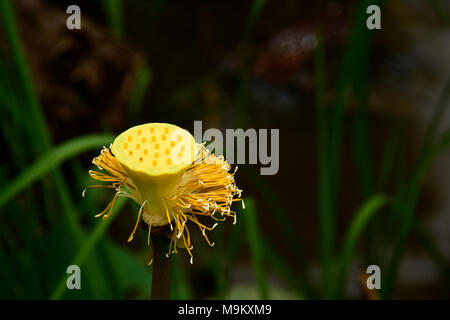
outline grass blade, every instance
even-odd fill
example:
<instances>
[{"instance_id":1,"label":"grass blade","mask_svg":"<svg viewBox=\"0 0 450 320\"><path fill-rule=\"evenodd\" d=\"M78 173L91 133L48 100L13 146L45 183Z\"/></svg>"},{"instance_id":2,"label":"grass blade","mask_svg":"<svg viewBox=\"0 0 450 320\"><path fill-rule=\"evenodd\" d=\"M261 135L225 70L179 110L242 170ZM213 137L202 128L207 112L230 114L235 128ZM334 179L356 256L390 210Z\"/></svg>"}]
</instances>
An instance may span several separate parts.
<instances>
[{"instance_id":1,"label":"grass blade","mask_svg":"<svg viewBox=\"0 0 450 320\"><path fill-rule=\"evenodd\" d=\"M256 204L253 198L246 198L245 201L246 207L244 217L246 223L247 231L247 238L251 256L253 266L257 280L260 296L261 299L265 300L269 299L268 285L267 284L264 265L263 264L263 259L262 242L257 220Z\"/></svg>"},{"instance_id":2,"label":"grass blade","mask_svg":"<svg viewBox=\"0 0 450 320\"><path fill-rule=\"evenodd\" d=\"M142 108L145 96L151 83L152 79L152 74L150 69L148 66L144 66L139 69L136 80L135 85L132 92L129 104L129 111L132 121L136 121Z\"/></svg>"},{"instance_id":3,"label":"grass blade","mask_svg":"<svg viewBox=\"0 0 450 320\"><path fill-rule=\"evenodd\" d=\"M416 217L414 225L414 232L418 237L422 244L425 250L430 256L435 263L438 269L446 283L449 288L450 286L450 262L447 257L440 253L433 240L431 236Z\"/></svg>"},{"instance_id":4,"label":"grass blade","mask_svg":"<svg viewBox=\"0 0 450 320\"><path fill-rule=\"evenodd\" d=\"M96 149L103 145L108 144L113 140L113 136L103 135L89 135L86 136L75 138L56 147L44 155L6 186L0 194L0 208L35 181L37 180L53 169L59 166L62 162L71 158L74 156L89 150Z\"/></svg>"},{"instance_id":5,"label":"grass blade","mask_svg":"<svg viewBox=\"0 0 450 320\"><path fill-rule=\"evenodd\" d=\"M18 75L21 81L24 92L27 105L30 107L31 116L36 119L35 124L38 128L38 132L42 135L42 143L44 146L44 150L50 147L50 135L48 129L45 125L44 117L42 113L34 86L31 79L31 75L27 65L24 51L20 39L12 5L9 0L0 1L0 15L3 21L5 34L6 34L10 47L11 52L14 59Z\"/></svg>"},{"instance_id":6,"label":"grass blade","mask_svg":"<svg viewBox=\"0 0 450 320\"><path fill-rule=\"evenodd\" d=\"M425 153L431 146L439 128L439 126L444 118L446 110L450 105L449 101L450 99L450 77L449 77L443 89L443 91L439 98L435 107L434 106L434 111L431 119L426 129L425 135L422 147L421 154Z\"/></svg>"},{"instance_id":7,"label":"grass blade","mask_svg":"<svg viewBox=\"0 0 450 320\"><path fill-rule=\"evenodd\" d=\"M331 268L333 256L334 227L331 192L331 179L328 162L329 152L329 124L326 107L326 80L325 57L323 41L320 35L317 35L318 42L315 54L316 99L317 109L317 128L318 144L317 148L318 156L318 196L320 224L320 253L322 272L322 291L325 296L329 296L331 280Z\"/></svg>"},{"instance_id":8,"label":"grass blade","mask_svg":"<svg viewBox=\"0 0 450 320\"><path fill-rule=\"evenodd\" d=\"M436 105L431 119L426 131L424 140L419 157L408 184L406 185L402 195L396 207L401 216L401 223L400 227L387 273L384 289L382 293L384 298L390 298L393 293L399 262L407 243L409 233L414 225L414 213L420 196L420 192L429 167L433 159L450 144L450 129L447 130L435 146L432 145L438 129L440 121L444 114L449 103L450 97L450 76Z\"/></svg>"},{"instance_id":9,"label":"grass blade","mask_svg":"<svg viewBox=\"0 0 450 320\"><path fill-rule=\"evenodd\" d=\"M257 22L268 0L254 0L251 6L249 15L247 19L242 41L241 52L238 93L236 107L237 107L236 114L238 127L246 127L248 124L248 94L249 72L248 60L250 55L250 39Z\"/></svg>"},{"instance_id":10,"label":"grass blade","mask_svg":"<svg viewBox=\"0 0 450 320\"><path fill-rule=\"evenodd\" d=\"M450 15L446 9L446 6L443 5L441 0L429 0L429 2L432 7L440 18L447 24L450 24Z\"/></svg>"},{"instance_id":11,"label":"grass blade","mask_svg":"<svg viewBox=\"0 0 450 320\"><path fill-rule=\"evenodd\" d=\"M291 268L291 267L280 255L272 246L268 241L264 241L263 245L264 247L264 256L266 265L271 265L274 270L284 279L287 284L297 291L300 296L304 299L308 299L315 298L314 293L303 283L299 279L298 274L297 276L298 271Z\"/></svg>"},{"instance_id":12,"label":"grass blade","mask_svg":"<svg viewBox=\"0 0 450 320\"><path fill-rule=\"evenodd\" d=\"M250 167L244 166L242 170L247 175L254 186L261 194L264 200L266 201L271 213L278 228L280 229L286 243L290 250L293 254L301 273L306 273L306 260L303 247L300 245L298 233L295 229L283 204L273 189L255 170ZM306 278L302 280L306 282Z\"/></svg>"},{"instance_id":13,"label":"grass blade","mask_svg":"<svg viewBox=\"0 0 450 320\"><path fill-rule=\"evenodd\" d=\"M382 293L384 298L391 298L393 293L400 260L406 246L409 234L414 224L414 215L424 181L429 168L434 158L450 146L450 129L445 132L445 133L437 145L429 150L418 163L409 184L403 205L402 222L398 231L398 235L386 276L384 289Z\"/></svg>"},{"instance_id":14,"label":"grass blade","mask_svg":"<svg viewBox=\"0 0 450 320\"><path fill-rule=\"evenodd\" d=\"M124 32L123 21L123 14L122 16L123 8L123 4L122 0L103 0L102 3L108 19L112 32L114 36L119 37L123 36Z\"/></svg>"},{"instance_id":15,"label":"grass blade","mask_svg":"<svg viewBox=\"0 0 450 320\"><path fill-rule=\"evenodd\" d=\"M336 297L340 298L343 292L348 270L348 267L352 258L359 239L365 227L367 226L371 219L378 210L387 203L387 199L385 195L377 194L372 196L366 201L363 204L356 213L349 226L345 236L339 261L339 265L336 289L335 293Z\"/></svg>"}]
</instances>

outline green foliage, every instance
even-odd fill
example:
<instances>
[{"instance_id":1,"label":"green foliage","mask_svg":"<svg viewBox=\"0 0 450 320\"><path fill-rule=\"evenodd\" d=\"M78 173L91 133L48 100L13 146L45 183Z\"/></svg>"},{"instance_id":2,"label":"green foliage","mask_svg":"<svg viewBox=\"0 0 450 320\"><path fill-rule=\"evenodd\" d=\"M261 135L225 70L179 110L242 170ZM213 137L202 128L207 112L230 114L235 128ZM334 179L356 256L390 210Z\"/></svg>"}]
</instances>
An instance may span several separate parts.
<instances>
[{"instance_id":1,"label":"green foliage","mask_svg":"<svg viewBox=\"0 0 450 320\"><path fill-rule=\"evenodd\" d=\"M56 167L58 167L63 161L68 160L79 154L80 154L89 150L99 150L101 146L109 143L113 140L113 136L103 135L90 135L92 136L79 137L66 142L62 145L51 150L40 158L33 164L28 167L21 174L6 185L0 194L0 208L26 188L30 186L34 182L42 177Z\"/></svg>"}]
</instances>

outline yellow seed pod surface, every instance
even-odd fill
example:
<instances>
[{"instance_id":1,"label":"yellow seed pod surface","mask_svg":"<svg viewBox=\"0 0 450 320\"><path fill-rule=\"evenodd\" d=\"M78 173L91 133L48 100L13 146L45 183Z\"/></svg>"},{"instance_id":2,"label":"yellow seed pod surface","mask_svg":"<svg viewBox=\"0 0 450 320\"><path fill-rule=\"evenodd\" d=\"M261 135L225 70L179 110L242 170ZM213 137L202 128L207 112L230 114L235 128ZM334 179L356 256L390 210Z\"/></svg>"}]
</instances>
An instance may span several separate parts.
<instances>
[{"instance_id":1,"label":"yellow seed pod surface","mask_svg":"<svg viewBox=\"0 0 450 320\"><path fill-rule=\"evenodd\" d=\"M195 140L189 132L175 125L163 123L148 123L130 128L118 136L112 144L111 151L127 172L136 185L140 197L139 202L148 201L148 206L144 207L143 218L148 224L150 220L153 225L163 225L168 223L164 205L162 200L170 197L176 187L179 180L186 170L194 162L196 151Z\"/></svg>"},{"instance_id":2,"label":"yellow seed pod surface","mask_svg":"<svg viewBox=\"0 0 450 320\"><path fill-rule=\"evenodd\" d=\"M133 170L140 171L152 175L172 174L184 169L193 162L195 154L195 141L191 134L187 131L175 125L163 123L149 123L130 128L118 136L112 145L112 152L120 162Z\"/></svg>"}]
</instances>

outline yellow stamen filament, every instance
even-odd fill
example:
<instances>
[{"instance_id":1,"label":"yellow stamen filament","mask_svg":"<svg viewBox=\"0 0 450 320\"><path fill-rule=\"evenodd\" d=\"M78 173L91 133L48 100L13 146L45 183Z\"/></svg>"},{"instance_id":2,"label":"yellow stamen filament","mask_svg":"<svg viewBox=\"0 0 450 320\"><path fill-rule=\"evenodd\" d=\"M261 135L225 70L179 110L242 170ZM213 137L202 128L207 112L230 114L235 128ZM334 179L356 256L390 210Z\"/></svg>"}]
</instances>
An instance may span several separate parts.
<instances>
[{"instance_id":1,"label":"yellow stamen filament","mask_svg":"<svg viewBox=\"0 0 450 320\"><path fill-rule=\"evenodd\" d=\"M132 232L127 241L128 242L130 242L133 238L140 220L141 215L144 207L147 202L147 200L145 200L142 204L139 210L138 215L136 222L136 223ZM151 228L151 225L150 226Z\"/></svg>"},{"instance_id":2,"label":"yellow stamen filament","mask_svg":"<svg viewBox=\"0 0 450 320\"><path fill-rule=\"evenodd\" d=\"M82 193L82 196L84 199L85 195L86 190L88 190L94 188L116 188L116 186L112 185L91 185L93 186L89 186L84 189Z\"/></svg>"},{"instance_id":3,"label":"yellow stamen filament","mask_svg":"<svg viewBox=\"0 0 450 320\"><path fill-rule=\"evenodd\" d=\"M106 220L109 216L111 212L117 198L119 194L119 192L117 192L114 197L113 199L103 211L95 216L96 218L101 216L105 214L108 210L108 212L103 218L103 220Z\"/></svg>"},{"instance_id":4,"label":"yellow stamen filament","mask_svg":"<svg viewBox=\"0 0 450 320\"><path fill-rule=\"evenodd\" d=\"M173 231L173 228L169 214L168 207L165 205L166 214L168 222L170 225L171 230Z\"/></svg>"},{"instance_id":5,"label":"yellow stamen filament","mask_svg":"<svg viewBox=\"0 0 450 320\"><path fill-rule=\"evenodd\" d=\"M147 245L150 246L150 237L152 224L150 222L148 230Z\"/></svg>"}]
</instances>

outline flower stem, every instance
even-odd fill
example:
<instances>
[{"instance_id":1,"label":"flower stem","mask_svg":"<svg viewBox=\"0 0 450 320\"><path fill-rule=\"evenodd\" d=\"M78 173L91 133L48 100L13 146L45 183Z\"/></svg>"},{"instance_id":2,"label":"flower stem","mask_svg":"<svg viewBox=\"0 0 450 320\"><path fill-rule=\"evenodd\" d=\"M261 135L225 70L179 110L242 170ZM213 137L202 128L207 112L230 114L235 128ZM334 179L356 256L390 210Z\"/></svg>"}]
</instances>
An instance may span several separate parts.
<instances>
[{"instance_id":1,"label":"flower stem","mask_svg":"<svg viewBox=\"0 0 450 320\"><path fill-rule=\"evenodd\" d=\"M169 240L162 235L158 234L152 234L153 260L153 270L152 279L151 296L151 300L166 300L170 299L170 273L171 269L170 267L171 257L167 258L166 254L168 251Z\"/></svg>"}]
</instances>

